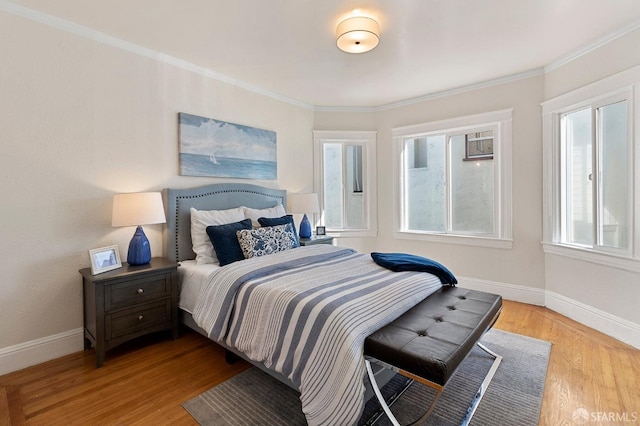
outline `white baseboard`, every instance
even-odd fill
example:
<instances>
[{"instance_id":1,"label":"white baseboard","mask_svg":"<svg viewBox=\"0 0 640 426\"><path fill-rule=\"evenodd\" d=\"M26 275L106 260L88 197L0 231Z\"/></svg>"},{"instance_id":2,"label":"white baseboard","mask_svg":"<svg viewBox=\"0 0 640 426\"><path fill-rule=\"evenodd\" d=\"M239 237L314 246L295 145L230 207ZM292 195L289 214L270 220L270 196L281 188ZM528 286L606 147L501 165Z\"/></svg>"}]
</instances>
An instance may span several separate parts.
<instances>
[{"instance_id":1,"label":"white baseboard","mask_svg":"<svg viewBox=\"0 0 640 426\"><path fill-rule=\"evenodd\" d=\"M497 294L499 294L505 299L540 306L545 306L545 290L536 288L522 286L506 283L490 281L467 277L457 277L460 287Z\"/></svg>"},{"instance_id":2,"label":"white baseboard","mask_svg":"<svg viewBox=\"0 0 640 426\"><path fill-rule=\"evenodd\" d=\"M458 277L460 287L500 294L504 299L546 307L603 333L615 338L636 348L640 348L640 325L621 318L577 301L551 291L505 283L465 277ZM15 371L69 354L83 350L83 329L80 328L9 347L0 350L0 375Z\"/></svg>"},{"instance_id":3,"label":"white baseboard","mask_svg":"<svg viewBox=\"0 0 640 426\"><path fill-rule=\"evenodd\" d=\"M587 326L610 336L634 347L640 349L640 325L559 294L552 291L515 285L501 282L489 281L466 277L458 277L460 287L499 294L505 299L535 305L544 306Z\"/></svg>"},{"instance_id":4,"label":"white baseboard","mask_svg":"<svg viewBox=\"0 0 640 426\"><path fill-rule=\"evenodd\" d=\"M610 336L634 347L640 349L640 325L611 314L549 290L546 290L546 307L594 329Z\"/></svg>"},{"instance_id":5,"label":"white baseboard","mask_svg":"<svg viewBox=\"0 0 640 426\"><path fill-rule=\"evenodd\" d=\"M0 375L16 371L72 353L83 350L84 345L83 341L84 337L84 332L82 328L72 330L68 331L8 347L0 349Z\"/></svg>"}]
</instances>

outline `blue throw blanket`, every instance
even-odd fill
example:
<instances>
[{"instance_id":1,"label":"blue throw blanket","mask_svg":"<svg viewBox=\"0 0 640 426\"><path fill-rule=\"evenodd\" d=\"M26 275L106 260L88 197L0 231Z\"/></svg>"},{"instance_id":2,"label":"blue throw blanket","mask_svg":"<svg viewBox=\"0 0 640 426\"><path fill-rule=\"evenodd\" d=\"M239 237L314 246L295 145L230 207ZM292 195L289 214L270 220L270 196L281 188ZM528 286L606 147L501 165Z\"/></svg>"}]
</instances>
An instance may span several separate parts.
<instances>
[{"instance_id":1,"label":"blue throw blanket","mask_svg":"<svg viewBox=\"0 0 640 426\"><path fill-rule=\"evenodd\" d=\"M437 276L444 285L456 286L457 280L453 274L444 266L438 262L424 257L403 253L386 253L372 252L371 257L377 264L395 272L406 271L417 271L430 273Z\"/></svg>"}]
</instances>

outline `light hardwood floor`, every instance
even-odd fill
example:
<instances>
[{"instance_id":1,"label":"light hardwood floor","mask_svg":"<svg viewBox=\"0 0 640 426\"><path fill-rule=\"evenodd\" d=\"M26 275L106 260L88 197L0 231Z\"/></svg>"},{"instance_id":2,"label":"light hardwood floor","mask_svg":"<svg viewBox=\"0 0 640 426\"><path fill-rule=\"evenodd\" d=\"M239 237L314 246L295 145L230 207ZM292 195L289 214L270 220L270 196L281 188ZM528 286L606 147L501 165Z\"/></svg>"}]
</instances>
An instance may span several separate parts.
<instances>
[{"instance_id":1,"label":"light hardwood floor","mask_svg":"<svg viewBox=\"0 0 640 426\"><path fill-rule=\"evenodd\" d=\"M5 425L196 425L180 404L249 367L243 361L230 365L225 363L223 349L194 332L185 329L176 342L161 336L149 336L123 345L107 353L104 368L95 369L95 354L93 350L77 353L17 372L0 377L0 424ZM640 423L640 351L573 321L545 308L505 301L503 312L495 328L553 342L540 419L540 425L575 425L572 416L576 409L584 408L591 417L587 425L598 424L608 425L623 424L623 420L638 420L627 424Z\"/></svg>"}]
</instances>

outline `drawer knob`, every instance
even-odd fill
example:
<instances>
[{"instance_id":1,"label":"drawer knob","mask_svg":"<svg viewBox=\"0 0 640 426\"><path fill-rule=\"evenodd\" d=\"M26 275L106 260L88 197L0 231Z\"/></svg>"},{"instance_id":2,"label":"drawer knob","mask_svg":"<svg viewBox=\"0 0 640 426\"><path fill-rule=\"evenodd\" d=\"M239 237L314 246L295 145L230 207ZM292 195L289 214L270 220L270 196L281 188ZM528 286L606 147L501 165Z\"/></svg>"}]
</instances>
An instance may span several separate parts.
<instances>
[{"instance_id":1,"label":"drawer knob","mask_svg":"<svg viewBox=\"0 0 640 426\"><path fill-rule=\"evenodd\" d=\"M139 321L141 321L145 318L144 317L143 315L139 315L138 318Z\"/></svg>"},{"instance_id":2,"label":"drawer knob","mask_svg":"<svg viewBox=\"0 0 640 426\"><path fill-rule=\"evenodd\" d=\"M140 294L144 293L144 290L141 288L140 287L137 291L138 294Z\"/></svg>"}]
</instances>

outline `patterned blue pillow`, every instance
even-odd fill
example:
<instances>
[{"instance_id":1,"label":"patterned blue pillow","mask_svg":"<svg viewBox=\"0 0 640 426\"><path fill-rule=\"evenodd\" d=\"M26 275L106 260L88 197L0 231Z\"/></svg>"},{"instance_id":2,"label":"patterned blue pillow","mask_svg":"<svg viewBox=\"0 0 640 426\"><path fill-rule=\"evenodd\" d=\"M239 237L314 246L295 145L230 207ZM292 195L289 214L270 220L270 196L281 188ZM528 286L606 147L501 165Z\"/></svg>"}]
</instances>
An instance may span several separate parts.
<instances>
[{"instance_id":1,"label":"patterned blue pillow","mask_svg":"<svg viewBox=\"0 0 640 426\"><path fill-rule=\"evenodd\" d=\"M267 255L297 247L297 242L291 224L282 225L267 227L263 227L250 230L240 230L236 232L239 244L245 258L249 258Z\"/></svg>"},{"instance_id":2,"label":"patterned blue pillow","mask_svg":"<svg viewBox=\"0 0 640 426\"><path fill-rule=\"evenodd\" d=\"M270 218L262 217L258 218L258 223L263 227L271 226L284 225L288 223L291 224L293 233L296 239L296 247L299 247L299 239L296 230L292 215L286 215L281 217L275 218Z\"/></svg>"}]
</instances>

